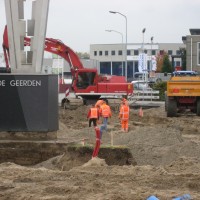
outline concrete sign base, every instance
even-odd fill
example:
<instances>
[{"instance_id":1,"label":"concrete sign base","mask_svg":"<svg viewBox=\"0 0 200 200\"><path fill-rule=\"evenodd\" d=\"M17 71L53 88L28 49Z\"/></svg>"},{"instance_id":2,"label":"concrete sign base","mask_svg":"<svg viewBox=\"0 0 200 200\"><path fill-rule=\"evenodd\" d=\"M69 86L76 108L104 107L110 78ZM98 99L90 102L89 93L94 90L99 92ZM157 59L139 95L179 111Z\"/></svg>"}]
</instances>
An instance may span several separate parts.
<instances>
[{"instance_id":1,"label":"concrete sign base","mask_svg":"<svg viewBox=\"0 0 200 200\"><path fill-rule=\"evenodd\" d=\"M0 74L0 131L32 132L35 131L39 132L58 131L58 75L39 75L5 74Z\"/></svg>"}]
</instances>

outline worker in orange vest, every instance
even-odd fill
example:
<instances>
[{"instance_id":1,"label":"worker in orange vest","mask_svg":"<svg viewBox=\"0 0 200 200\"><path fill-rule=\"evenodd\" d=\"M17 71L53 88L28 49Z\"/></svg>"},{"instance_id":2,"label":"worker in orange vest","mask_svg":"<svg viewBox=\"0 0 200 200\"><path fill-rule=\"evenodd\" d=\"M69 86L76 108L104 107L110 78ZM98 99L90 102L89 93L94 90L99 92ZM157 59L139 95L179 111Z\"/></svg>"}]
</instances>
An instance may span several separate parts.
<instances>
[{"instance_id":1,"label":"worker in orange vest","mask_svg":"<svg viewBox=\"0 0 200 200\"><path fill-rule=\"evenodd\" d=\"M91 105L93 106L89 109L87 116L87 119L89 119L89 127L91 127L91 123L93 122L93 126L96 127L97 125L97 121L99 118L99 112L98 108L95 107L95 105Z\"/></svg>"},{"instance_id":2,"label":"worker in orange vest","mask_svg":"<svg viewBox=\"0 0 200 200\"><path fill-rule=\"evenodd\" d=\"M100 99L96 102L95 106L98 110L98 114L100 109L100 108L103 102L103 101L104 100ZM97 124L100 124L101 122L99 119L98 117Z\"/></svg>"},{"instance_id":3,"label":"worker in orange vest","mask_svg":"<svg viewBox=\"0 0 200 200\"><path fill-rule=\"evenodd\" d=\"M96 102L95 107L100 108L103 102L103 101L104 100L100 99Z\"/></svg>"},{"instance_id":4,"label":"worker in orange vest","mask_svg":"<svg viewBox=\"0 0 200 200\"><path fill-rule=\"evenodd\" d=\"M103 102L99 110L100 117L101 115L103 119L103 124L101 125L100 132L101 137L99 138L103 138L102 137L103 130L107 131L108 118L111 118L112 115L111 110L109 105L107 105L106 101L103 101Z\"/></svg>"},{"instance_id":5,"label":"worker in orange vest","mask_svg":"<svg viewBox=\"0 0 200 200\"><path fill-rule=\"evenodd\" d=\"M121 104L122 106L124 102L127 106L128 104L128 100L126 98L122 98L122 100Z\"/></svg>"},{"instance_id":6,"label":"worker in orange vest","mask_svg":"<svg viewBox=\"0 0 200 200\"><path fill-rule=\"evenodd\" d=\"M129 107L126 103L125 101L121 103L123 104L122 105L120 109L119 118L121 121L121 127L122 131L128 132L128 128L129 116L129 111L130 111Z\"/></svg>"}]
</instances>

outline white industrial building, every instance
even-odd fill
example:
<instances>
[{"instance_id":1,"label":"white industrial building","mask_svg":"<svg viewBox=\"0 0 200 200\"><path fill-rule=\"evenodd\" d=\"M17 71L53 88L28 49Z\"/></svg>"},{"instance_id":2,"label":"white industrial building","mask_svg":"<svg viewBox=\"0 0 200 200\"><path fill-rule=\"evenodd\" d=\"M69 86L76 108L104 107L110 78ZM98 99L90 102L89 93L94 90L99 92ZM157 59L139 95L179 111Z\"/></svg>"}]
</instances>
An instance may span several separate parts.
<instances>
[{"instance_id":1,"label":"white industrial building","mask_svg":"<svg viewBox=\"0 0 200 200\"><path fill-rule=\"evenodd\" d=\"M182 37L183 43L145 43L144 45L141 43L127 43L127 75L128 79L132 79L134 73L139 71L138 67L139 65L139 55L143 52L147 54L147 68L149 72L151 66L151 62L152 57L158 55L164 51L168 53L170 61L172 61L173 67L182 66L182 62L180 54L180 48L186 48L186 70L194 70L200 73L200 29L190 29L191 36L189 35ZM125 43L117 44L90 44L90 59L81 59L84 67L89 68L97 68L99 73L103 74L118 75L125 75ZM64 73L70 74L70 69L69 65L66 61L62 59L59 61L55 59L51 56L47 57L49 58L44 58L43 63L43 72L48 73L52 73L52 67L56 69L55 63L59 63L58 70L57 70L60 74L66 72ZM6 65L3 62L3 54L4 53L0 54L1 67Z\"/></svg>"},{"instance_id":2,"label":"white industrial building","mask_svg":"<svg viewBox=\"0 0 200 200\"><path fill-rule=\"evenodd\" d=\"M148 55L147 56L147 70L150 71L151 66L151 62L152 57L163 53L163 51L167 52L171 61L172 61L173 58L173 67L180 66L182 65L180 55L180 48L186 48L185 44L181 43L145 43L144 45L140 43L133 43L131 44L127 44L127 78L129 79L133 78L134 73L139 71L139 55L143 52ZM100 73L104 74L119 75L125 75L125 53L124 55L125 49L125 44L91 44L90 47L90 58L93 60L97 60L99 63L98 68Z\"/></svg>"}]
</instances>

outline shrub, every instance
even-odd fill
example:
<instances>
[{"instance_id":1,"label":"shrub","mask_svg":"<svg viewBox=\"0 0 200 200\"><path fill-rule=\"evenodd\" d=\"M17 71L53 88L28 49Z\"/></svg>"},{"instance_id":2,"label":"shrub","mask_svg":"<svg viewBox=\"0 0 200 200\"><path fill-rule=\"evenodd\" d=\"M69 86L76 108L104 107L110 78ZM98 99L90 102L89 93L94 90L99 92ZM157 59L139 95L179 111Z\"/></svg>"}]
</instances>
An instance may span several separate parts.
<instances>
[{"instance_id":1,"label":"shrub","mask_svg":"<svg viewBox=\"0 0 200 200\"><path fill-rule=\"evenodd\" d=\"M167 82L165 81L161 81L163 82L160 82L153 84L152 89L160 91L159 92L159 96L161 101L164 101L165 99L165 92L167 89Z\"/></svg>"}]
</instances>

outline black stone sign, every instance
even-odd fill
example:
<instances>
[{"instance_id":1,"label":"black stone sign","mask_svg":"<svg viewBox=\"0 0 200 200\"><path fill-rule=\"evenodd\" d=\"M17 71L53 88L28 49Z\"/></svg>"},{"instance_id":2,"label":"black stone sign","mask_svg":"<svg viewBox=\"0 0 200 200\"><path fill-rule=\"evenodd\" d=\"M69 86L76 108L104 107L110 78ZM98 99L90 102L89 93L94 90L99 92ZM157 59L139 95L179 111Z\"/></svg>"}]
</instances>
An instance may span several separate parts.
<instances>
[{"instance_id":1,"label":"black stone sign","mask_svg":"<svg viewBox=\"0 0 200 200\"><path fill-rule=\"evenodd\" d=\"M57 75L31 75L9 74L0 74L0 131L22 131L29 132L36 131L43 132L54 131L58 130L58 79Z\"/></svg>"}]
</instances>

